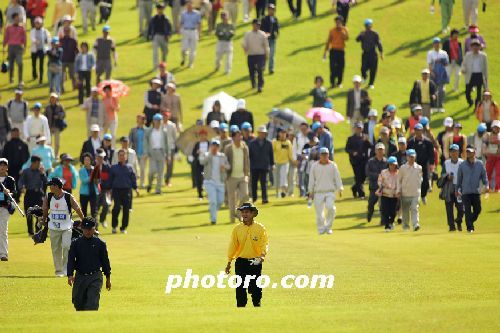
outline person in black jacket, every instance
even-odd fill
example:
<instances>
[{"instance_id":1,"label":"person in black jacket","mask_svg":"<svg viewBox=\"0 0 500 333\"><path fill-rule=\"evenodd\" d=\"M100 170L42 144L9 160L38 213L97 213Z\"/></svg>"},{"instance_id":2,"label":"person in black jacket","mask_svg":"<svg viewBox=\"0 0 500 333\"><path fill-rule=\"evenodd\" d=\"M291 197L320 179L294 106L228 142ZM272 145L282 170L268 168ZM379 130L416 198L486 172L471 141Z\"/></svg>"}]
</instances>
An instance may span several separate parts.
<instances>
[{"instance_id":1,"label":"person in black jacket","mask_svg":"<svg viewBox=\"0 0 500 333\"><path fill-rule=\"evenodd\" d=\"M430 72L428 68L422 69L422 80L416 80L411 91L410 96L409 102L410 106L415 105L421 105L422 107L423 115L430 119L431 115L431 108L435 107L436 96L437 92L437 87L435 83L430 79ZM429 92L428 99L422 98L422 86L428 86Z\"/></svg>"},{"instance_id":2,"label":"person in black jacket","mask_svg":"<svg viewBox=\"0 0 500 333\"><path fill-rule=\"evenodd\" d=\"M150 81L151 89L146 92L144 99L145 104L143 112L146 118L146 126L148 127L152 124L153 117L155 114L160 112L160 107L162 100L162 94L160 88L162 85L162 81L156 78Z\"/></svg>"},{"instance_id":3,"label":"person in black jacket","mask_svg":"<svg viewBox=\"0 0 500 333\"><path fill-rule=\"evenodd\" d=\"M94 124L90 126L90 128L91 136L84 142L81 151L79 160L83 165L83 156L87 153L91 155L93 162L95 159L95 157L97 149L101 148L102 144L101 140L99 137L100 130L99 125L95 124Z\"/></svg>"},{"instance_id":4,"label":"person in black jacket","mask_svg":"<svg viewBox=\"0 0 500 333\"><path fill-rule=\"evenodd\" d=\"M247 110L246 109L246 103L244 99L239 99L237 103L237 107L236 111L231 114L230 122L229 125L235 125L239 127L237 128L241 128L241 125L245 122L246 122L250 123L251 127L255 129L254 125L253 116L251 112Z\"/></svg>"},{"instance_id":5,"label":"person in black jacket","mask_svg":"<svg viewBox=\"0 0 500 333\"><path fill-rule=\"evenodd\" d=\"M269 59L269 74L274 74L274 61L276 49L276 40L279 35L279 31L280 27L279 22L275 14L275 4L269 2L268 7L268 15L263 18L261 22L260 30L264 31L268 37L268 41L270 50Z\"/></svg>"},{"instance_id":6,"label":"person in black jacket","mask_svg":"<svg viewBox=\"0 0 500 333\"><path fill-rule=\"evenodd\" d=\"M169 39L172 33L172 27L168 18L164 14L165 5L161 3L156 3L157 14L149 22L147 37L148 41L152 39L153 57L153 72L159 66L158 48L161 52L161 58L162 62L166 62L168 51L168 45Z\"/></svg>"},{"instance_id":7,"label":"person in black jacket","mask_svg":"<svg viewBox=\"0 0 500 333\"><path fill-rule=\"evenodd\" d=\"M9 176L12 176L15 180L17 184L20 174L22 167L30 157L30 153L27 144L19 138L20 136L20 132L18 128L13 128L11 132L11 139L5 144L4 149L2 153L2 157L6 158L9 162L9 171L8 169ZM18 194L13 197L17 200L19 199Z\"/></svg>"},{"instance_id":8,"label":"person in black jacket","mask_svg":"<svg viewBox=\"0 0 500 333\"><path fill-rule=\"evenodd\" d=\"M387 162L384 156L385 152L385 147L383 143L377 143L375 146L375 156L369 159L366 165L366 174L368 178L369 182L369 190L370 192L368 200L368 204L367 221L370 223L374 212L375 205L378 201L378 196L375 194L378 189L378 177L382 170L387 168Z\"/></svg>"},{"instance_id":9,"label":"person in black jacket","mask_svg":"<svg viewBox=\"0 0 500 333\"><path fill-rule=\"evenodd\" d=\"M198 134L199 134L199 141L194 145L193 150L191 155L193 159L192 162L192 171L194 178L194 183L197 189L198 196L199 200L203 200L203 174L204 168L201 164L198 158L201 154L208 152L210 143L207 138L207 132L205 129L201 129Z\"/></svg>"},{"instance_id":10,"label":"person in black jacket","mask_svg":"<svg viewBox=\"0 0 500 333\"><path fill-rule=\"evenodd\" d=\"M426 204L426 196L429 189L429 166L434 164L435 160L434 155L434 147L432 142L427 138L423 134L423 125L419 123L414 126L414 133L415 135L408 140L408 149L414 149L417 155L416 160L417 164L422 165L422 175L423 179L421 187L421 193L422 203Z\"/></svg>"},{"instance_id":11,"label":"person in black jacket","mask_svg":"<svg viewBox=\"0 0 500 333\"><path fill-rule=\"evenodd\" d=\"M16 193L16 182L13 177L8 175L8 171L9 161L4 158L0 158L0 180L3 185L0 189L0 261L8 261L8 222L10 215L14 213L14 210L11 203L9 198L9 194L14 196Z\"/></svg>"},{"instance_id":12,"label":"person in black jacket","mask_svg":"<svg viewBox=\"0 0 500 333\"><path fill-rule=\"evenodd\" d=\"M267 188L267 174L274 166L274 160L273 149L271 141L267 139L267 129L265 125L258 127L258 137L249 143L249 153L251 177L252 198L254 203L256 202L258 197L257 192L257 186L259 181L260 183L262 194L262 203L264 204L268 203Z\"/></svg>"},{"instance_id":13,"label":"person in black jacket","mask_svg":"<svg viewBox=\"0 0 500 333\"><path fill-rule=\"evenodd\" d=\"M367 90L361 88L361 84L362 78L358 75L353 76L353 83L354 87L348 91L347 96L347 107L346 114L347 118L349 118L352 125L359 121L364 121L368 116L371 104L371 100L367 91Z\"/></svg>"},{"instance_id":14,"label":"person in black jacket","mask_svg":"<svg viewBox=\"0 0 500 333\"><path fill-rule=\"evenodd\" d=\"M219 124L221 123L225 123L227 122L225 116L225 114L221 112L221 105L219 100L216 100L213 105L212 107L212 111L210 111L207 115L206 121L206 125L210 125L211 121L215 120L219 122Z\"/></svg>"},{"instance_id":15,"label":"person in black jacket","mask_svg":"<svg viewBox=\"0 0 500 333\"><path fill-rule=\"evenodd\" d=\"M363 133L363 122L356 122L354 125L354 134L348 138L346 145L345 150L349 155L349 160L353 169L355 181L351 189L352 189L353 197L365 198L365 193L363 188L363 184L366 178L366 172L365 167L368 160L369 152L371 145L366 134Z\"/></svg>"},{"instance_id":16,"label":"person in black jacket","mask_svg":"<svg viewBox=\"0 0 500 333\"><path fill-rule=\"evenodd\" d=\"M461 66L463 59L462 43L458 39L459 35L459 31L456 29L452 29L450 34L450 38L445 40L443 43L442 48L448 55L449 59L449 63L446 67L447 73L451 82L451 74L455 75L454 76L454 86L453 90L458 92Z\"/></svg>"}]
</instances>

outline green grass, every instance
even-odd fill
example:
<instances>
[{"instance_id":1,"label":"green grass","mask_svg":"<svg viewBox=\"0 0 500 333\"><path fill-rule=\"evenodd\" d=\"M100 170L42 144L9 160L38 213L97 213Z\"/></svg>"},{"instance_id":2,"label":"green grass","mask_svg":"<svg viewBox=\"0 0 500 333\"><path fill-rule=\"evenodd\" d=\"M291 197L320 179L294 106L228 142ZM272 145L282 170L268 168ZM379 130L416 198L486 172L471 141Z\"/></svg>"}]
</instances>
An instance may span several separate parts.
<instances>
[{"instance_id":1,"label":"green grass","mask_svg":"<svg viewBox=\"0 0 500 333\"><path fill-rule=\"evenodd\" d=\"M113 271L111 292L103 291L99 313L75 313L71 303L71 291L65 279L54 278L49 243L34 247L26 234L25 222L16 215L10 221L9 263L0 263L0 328L2 332L114 331L119 332L257 332L381 332L390 329L399 332L499 332L500 324L497 313L500 306L498 195L493 194L483 202L483 210L474 235L448 233L443 202L438 200L436 189L430 196L428 205L421 208L422 229L417 233L384 233L375 223L365 224L366 202L353 200L348 192L338 203L333 236L316 236L313 211L300 199L273 200L270 205L261 208L258 220L266 225L270 238L270 254L263 271L275 281L288 274L335 274L335 286L332 290L265 289L262 309L236 309L233 289L178 289L168 296L163 293L168 274L183 274L188 267L198 274L216 274L225 267L227 245L232 226L227 224L228 211L221 211L219 226L208 226L207 202L198 202L189 182L187 163L177 163L174 185L162 197L145 195L135 201L128 235L111 235L109 229L101 232L108 245ZM194 70L180 69L179 37L171 41L168 62L176 77L183 100L186 126L200 116L202 98L222 90L237 97L245 97L259 125L267 120L265 115L273 106L287 106L303 114L312 102L307 95L315 75L328 76L328 63L321 61L323 42L332 23L328 0L320 1L317 20L304 19L291 21L285 0L280 2L278 11L283 27L278 46L276 74L267 77L264 94L257 95L250 91L244 56L239 46L243 32L249 29L249 24L238 27L233 72L229 77L211 73L215 55L213 37L202 36ZM359 73L360 48L354 40L365 17L373 18L385 48L386 59L380 62L376 90L370 91L377 109L390 102L400 106L400 116L408 117L407 100L412 83L425 65L425 55L440 27L440 15L429 16L427 1L370 0L362 2L350 12L345 89L331 93L338 111L345 112L345 93L352 75ZM134 1L116 1L111 21L112 33L118 44L119 64L113 76L130 84L132 94L122 100L119 135L127 134L136 114L142 112L142 99L152 64L150 44L138 39L137 14L131 8ZM495 34L500 28L494 6L491 2L488 11L480 14L481 31L487 40L492 92L500 91L495 75L500 70L499 41ZM84 113L76 107L76 96L73 91L61 99L68 108L69 129L64 132L61 150L78 154L85 132ZM447 94L446 114L435 117L432 123L436 130L445 115L454 115L463 122L466 134L474 130L476 122L465 102L463 91ZM27 53L25 65L26 97L32 102L47 99L47 89L34 86L29 82L30 64ZM352 183L352 172L344 152L336 156L346 188ZM341 151L349 132L348 125L333 126L336 150ZM461 2L456 1L453 26L462 26ZM12 90L3 74L0 83L4 103ZM79 38L92 41L96 34Z\"/></svg>"}]
</instances>

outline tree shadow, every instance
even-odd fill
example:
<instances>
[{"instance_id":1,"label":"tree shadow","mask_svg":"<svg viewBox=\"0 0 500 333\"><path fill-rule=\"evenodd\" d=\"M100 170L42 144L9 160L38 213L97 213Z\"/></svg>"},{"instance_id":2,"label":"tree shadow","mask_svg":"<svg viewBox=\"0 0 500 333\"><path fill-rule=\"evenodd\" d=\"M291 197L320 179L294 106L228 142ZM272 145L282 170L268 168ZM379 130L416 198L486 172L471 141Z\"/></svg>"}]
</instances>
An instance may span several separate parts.
<instances>
[{"instance_id":1,"label":"tree shadow","mask_svg":"<svg viewBox=\"0 0 500 333\"><path fill-rule=\"evenodd\" d=\"M244 75L232 81L228 82L215 86L209 91L214 92L221 90L225 90L223 89L229 87L236 85L245 81L248 80L248 76L246 75Z\"/></svg>"},{"instance_id":2,"label":"tree shadow","mask_svg":"<svg viewBox=\"0 0 500 333\"><path fill-rule=\"evenodd\" d=\"M135 81L141 79L146 76L150 74L152 79L154 76L153 71L151 70L147 70L146 72L132 76L120 76L113 79L124 81Z\"/></svg>"},{"instance_id":3,"label":"tree shadow","mask_svg":"<svg viewBox=\"0 0 500 333\"><path fill-rule=\"evenodd\" d=\"M432 49L432 38L439 35L441 31L438 31L430 36L421 38L413 41L404 42L400 44L400 46L389 52L387 55L394 55L404 51L408 51L408 55L404 56L408 58L416 55L421 52Z\"/></svg>"},{"instance_id":4,"label":"tree shadow","mask_svg":"<svg viewBox=\"0 0 500 333\"><path fill-rule=\"evenodd\" d=\"M31 276L13 275L0 275L0 279L4 278L5 279L39 279L48 278L53 279L57 279L60 277L52 276Z\"/></svg>"},{"instance_id":5,"label":"tree shadow","mask_svg":"<svg viewBox=\"0 0 500 333\"><path fill-rule=\"evenodd\" d=\"M296 19L294 18L290 18L280 24L280 29L282 30L288 27L295 26L295 25L304 23L305 21L312 20L320 20L326 17L328 17L332 15L332 11L329 9L317 15L313 18L308 17Z\"/></svg>"},{"instance_id":6,"label":"tree shadow","mask_svg":"<svg viewBox=\"0 0 500 333\"><path fill-rule=\"evenodd\" d=\"M289 96L284 99L279 103L274 106L279 107L286 105L287 104L288 104L297 102L302 101L309 96L309 93L307 91L306 93L298 94L294 94Z\"/></svg>"},{"instance_id":7,"label":"tree shadow","mask_svg":"<svg viewBox=\"0 0 500 333\"><path fill-rule=\"evenodd\" d=\"M171 231L181 230L192 229L207 227L215 227L218 225L230 225L234 223L226 222L228 223L218 223L215 225L210 224L212 223L205 223L197 225L181 226L174 226L163 228L159 228L151 229L152 232Z\"/></svg>"},{"instance_id":8,"label":"tree shadow","mask_svg":"<svg viewBox=\"0 0 500 333\"><path fill-rule=\"evenodd\" d=\"M366 225L369 223L367 222L363 222L354 225L342 228L338 228L337 230L351 230L368 229L383 228L383 226L375 224Z\"/></svg>"},{"instance_id":9,"label":"tree shadow","mask_svg":"<svg viewBox=\"0 0 500 333\"><path fill-rule=\"evenodd\" d=\"M296 49L289 53L288 56L294 56L298 54L303 52L307 52L319 48L325 44L324 42L320 43L319 43L303 47L303 48Z\"/></svg>"},{"instance_id":10,"label":"tree shadow","mask_svg":"<svg viewBox=\"0 0 500 333\"><path fill-rule=\"evenodd\" d=\"M184 82L181 84L179 84L179 87L187 87L198 84L207 79L208 79L213 76L216 72L212 70L212 71L209 72L202 76L190 81Z\"/></svg>"},{"instance_id":11,"label":"tree shadow","mask_svg":"<svg viewBox=\"0 0 500 333\"><path fill-rule=\"evenodd\" d=\"M372 10L377 11L384 10L390 7L392 7L404 3L402 2L406 2L403 0L396 0L392 2L382 6L376 7Z\"/></svg>"}]
</instances>

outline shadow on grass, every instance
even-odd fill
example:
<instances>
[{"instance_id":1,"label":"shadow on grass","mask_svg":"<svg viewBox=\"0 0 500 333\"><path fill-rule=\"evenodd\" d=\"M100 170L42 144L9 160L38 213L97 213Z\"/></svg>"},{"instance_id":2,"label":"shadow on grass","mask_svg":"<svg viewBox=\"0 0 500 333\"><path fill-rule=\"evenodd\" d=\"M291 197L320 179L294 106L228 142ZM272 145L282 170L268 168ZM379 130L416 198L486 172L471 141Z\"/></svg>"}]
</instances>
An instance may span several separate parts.
<instances>
[{"instance_id":1,"label":"shadow on grass","mask_svg":"<svg viewBox=\"0 0 500 333\"><path fill-rule=\"evenodd\" d=\"M382 6L376 7L375 6L374 11L378 11L388 9L390 7L392 7L404 3L402 2L406 2L403 0L396 0L392 2Z\"/></svg>"},{"instance_id":2,"label":"shadow on grass","mask_svg":"<svg viewBox=\"0 0 500 333\"><path fill-rule=\"evenodd\" d=\"M52 279L52 278L56 279L60 277L52 276L31 276L13 275L6 275L4 276L0 275L0 279L39 279L48 278Z\"/></svg>"},{"instance_id":3,"label":"shadow on grass","mask_svg":"<svg viewBox=\"0 0 500 333\"><path fill-rule=\"evenodd\" d=\"M432 47L432 39L440 34L440 30L430 36L411 41L401 43L401 45L388 53L388 56L394 55L404 51L410 52L405 57L411 57L417 55L418 53L430 50Z\"/></svg>"},{"instance_id":4,"label":"shadow on grass","mask_svg":"<svg viewBox=\"0 0 500 333\"><path fill-rule=\"evenodd\" d=\"M233 86L243 82L247 80L249 80L248 75L244 75L232 81L228 82L215 86L209 91L214 92L221 90L224 90L224 88L232 87Z\"/></svg>"},{"instance_id":5,"label":"shadow on grass","mask_svg":"<svg viewBox=\"0 0 500 333\"><path fill-rule=\"evenodd\" d=\"M368 229L383 228L383 226L376 224L366 222L362 222L354 225L342 228L338 228L337 230L347 230L364 229Z\"/></svg>"},{"instance_id":6,"label":"shadow on grass","mask_svg":"<svg viewBox=\"0 0 500 333\"><path fill-rule=\"evenodd\" d=\"M320 48L320 47L324 46L325 43L323 41L322 43L318 43L313 45L306 46L302 48L296 49L289 53L287 56L294 56L303 52L306 52Z\"/></svg>"},{"instance_id":7,"label":"shadow on grass","mask_svg":"<svg viewBox=\"0 0 500 333\"><path fill-rule=\"evenodd\" d=\"M205 80L210 79L216 72L213 70L204 75L193 80L184 82L180 84L179 83L179 87L183 87L181 88L187 87L198 84L204 81Z\"/></svg>"},{"instance_id":8,"label":"shadow on grass","mask_svg":"<svg viewBox=\"0 0 500 333\"><path fill-rule=\"evenodd\" d=\"M214 225L210 223L205 223L197 225L181 226L175 226L163 228L159 228L151 229L152 232L171 231L181 230L192 229L207 227L215 227L218 225L230 225L234 223L226 222L228 223L222 223Z\"/></svg>"}]
</instances>

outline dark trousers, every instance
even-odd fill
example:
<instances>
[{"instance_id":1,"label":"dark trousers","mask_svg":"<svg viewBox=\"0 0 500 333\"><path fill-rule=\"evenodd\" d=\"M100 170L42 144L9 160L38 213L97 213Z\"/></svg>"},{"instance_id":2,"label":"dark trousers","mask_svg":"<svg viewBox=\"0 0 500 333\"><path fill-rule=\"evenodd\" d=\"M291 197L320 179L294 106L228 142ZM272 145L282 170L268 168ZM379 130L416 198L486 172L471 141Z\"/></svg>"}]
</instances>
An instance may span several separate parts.
<instances>
[{"instance_id":1,"label":"dark trousers","mask_svg":"<svg viewBox=\"0 0 500 333\"><path fill-rule=\"evenodd\" d=\"M252 86L252 88L255 88L256 84L255 79L255 74L257 74L257 78L258 80L257 84L257 88L262 89L262 88L264 84L263 73L265 66L265 55L249 55L248 58L248 64L249 74Z\"/></svg>"},{"instance_id":2,"label":"dark trousers","mask_svg":"<svg viewBox=\"0 0 500 333\"><path fill-rule=\"evenodd\" d=\"M457 225L457 227L460 227L461 225L464 213L464 207L462 202L458 202L456 196L455 198L455 194L451 194L451 199L453 199L449 202L445 201L446 212L447 216L447 220L449 227L450 230L455 230L455 222ZM454 206L457 210L457 217L455 220L454 215Z\"/></svg>"},{"instance_id":3,"label":"dark trousers","mask_svg":"<svg viewBox=\"0 0 500 333\"><path fill-rule=\"evenodd\" d=\"M248 286L248 291L251 295L253 305L257 307L260 306L262 295L262 289L257 286L256 283L257 278L261 275L262 268L262 264L258 265L250 265L249 259L241 258L237 258L235 262L235 274L241 277L242 282L240 286L236 289L236 293L237 307L245 307L247 303L247 291L244 287L244 283L246 275L253 275L256 277L251 280Z\"/></svg>"},{"instance_id":4,"label":"dark trousers","mask_svg":"<svg viewBox=\"0 0 500 333\"><path fill-rule=\"evenodd\" d=\"M312 17L314 17L316 16L316 12L317 0L307 0L307 3Z\"/></svg>"},{"instance_id":5,"label":"dark trousers","mask_svg":"<svg viewBox=\"0 0 500 333\"><path fill-rule=\"evenodd\" d=\"M421 193L421 197L424 198L425 198L428 192L429 188L429 172L428 163L423 163L419 165L422 165L422 176Z\"/></svg>"},{"instance_id":6,"label":"dark trousers","mask_svg":"<svg viewBox=\"0 0 500 333\"><path fill-rule=\"evenodd\" d=\"M462 197L463 204L467 229L469 231L474 229L474 223L478 218L481 211L481 203L479 194L463 194Z\"/></svg>"},{"instance_id":7,"label":"dark trousers","mask_svg":"<svg viewBox=\"0 0 500 333\"><path fill-rule=\"evenodd\" d=\"M89 71L79 71L78 74L78 99L80 104L83 104L84 100L84 97L89 97L91 92L91 72Z\"/></svg>"},{"instance_id":8,"label":"dark trousers","mask_svg":"<svg viewBox=\"0 0 500 333\"><path fill-rule=\"evenodd\" d=\"M36 80L39 77L41 82L43 77L44 71L44 54L43 50L39 50L31 53L32 65L32 78ZM39 64L38 70L39 69L37 74L37 60Z\"/></svg>"},{"instance_id":9,"label":"dark trousers","mask_svg":"<svg viewBox=\"0 0 500 333\"><path fill-rule=\"evenodd\" d=\"M170 160L166 162L166 168L165 181L167 184L170 183L171 178L172 178L174 166L174 162L175 158L174 157L175 153L175 149L172 149L171 152L172 159L171 157Z\"/></svg>"},{"instance_id":10,"label":"dark trousers","mask_svg":"<svg viewBox=\"0 0 500 333\"><path fill-rule=\"evenodd\" d=\"M373 215L375 206L378 201L379 198L375 193L377 189L370 189L370 191L368 199L368 220L372 220L371 219Z\"/></svg>"},{"instance_id":11,"label":"dark trousers","mask_svg":"<svg viewBox=\"0 0 500 333\"><path fill-rule=\"evenodd\" d=\"M84 216L88 216L87 214L89 203L90 205L90 211L91 217L96 218L97 216L97 198L95 194L89 195L84 195L80 194L80 202L82 211L84 215Z\"/></svg>"},{"instance_id":12,"label":"dark trousers","mask_svg":"<svg viewBox=\"0 0 500 333\"><path fill-rule=\"evenodd\" d=\"M262 193L262 198L263 202L268 200L267 191L267 176L268 170L251 170L251 180L252 198L255 203L258 197L257 192L258 183L260 182L260 185Z\"/></svg>"},{"instance_id":13,"label":"dark trousers","mask_svg":"<svg viewBox=\"0 0 500 333\"><path fill-rule=\"evenodd\" d=\"M472 73L471 78L468 84L466 84L466 88L465 93L467 101L471 106L474 102L474 105L477 106L480 101L482 97L483 76L482 73ZM472 90L475 86L476 90L476 97L475 102L472 101L472 97L471 96Z\"/></svg>"},{"instance_id":14,"label":"dark trousers","mask_svg":"<svg viewBox=\"0 0 500 333\"><path fill-rule=\"evenodd\" d=\"M74 306L77 311L94 310L98 310L99 306L100 294L103 283L102 273L99 271L93 274L89 275L84 275L77 272L75 278L72 291L72 302Z\"/></svg>"},{"instance_id":15,"label":"dark trousers","mask_svg":"<svg viewBox=\"0 0 500 333\"><path fill-rule=\"evenodd\" d=\"M349 12L350 7L349 4L342 3L338 1L336 6L337 10L337 14L343 17L344 21L344 25L347 25L348 18Z\"/></svg>"},{"instance_id":16,"label":"dark trousers","mask_svg":"<svg viewBox=\"0 0 500 333\"><path fill-rule=\"evenodd\" d=\"M204 168L201 164L194 162L194 177L195 185L197 189L198 196L199 198L203 198L203 172Z\"/></svg>"},{"instance_id":17,"label":"dark trousers","mask_svg":"<svg viewBox=\"0 0 500 333\"><path fill-rule=\"evenodd\" d=\"M106 190L102 190L99 194L97 200L97 212L101 211L99 217L99 221L100 223L104 223L109 210L109 206L107 201L106 198Z\"/></svg>"},{"instance_id":18,"label":"dark trousers","mask_svg":"<svg viewBox=\"0 0 500 333\"><path fill-rule=\"evenodd\" d=\"M267 0L257 0L255 4L256 10L256 18L259 19L263 18L265 16L265 12L267 5Z\"/></svg>"},{"instance_id":19,"label":"dark trousers","mask_svg":"<svg viewBox=\"0 0 500 333\"><path fill-rule=\"evenodd\" d=\"M365 197L365 193L363 187L364 182L366 178L366 171L365 166L366 168L365 162L357 162L355 163L351 163L353 169L355 182L352 188L353 193L357 194L360 197Z\"/></svg>"},{"instance_id":20,"label":"dark trousers","mask_svg":"<svg viewBox=\"0 0 500 333\"><path fill-rule=\"evenodd\" d=\"M292 14L296 17L300 17L301 13L302 0L296 0L296 8L294 5L294 0L287 0L289 8Z\"/></svg>"},{"instance_id":21,"label":"dark trousers","mask_svg":"<svg viewBox=\"0 0 500 333\"><path fill-rule=\"evenodd\" d=\"M43 192L39 191L27 190L25 195L24 198L24 208L25 212L31 207L38 205L41 207L43 202L43 196L44 196ZM33 234L33 217L30 215L26 215L27 223L27 229L29 234ZM37 225L35 231L38 232L40 229Z\"/></svg>"},{"instance_id":22,"label":"dark trousers","mask_svg":"<svg viewBox=\"0 0 500 333\"><path fill-rule=\"evenodd\" d=\"M397 204L398 200L397 198L393 198L382 196L380 205L381 211L381 217L382 223L385 227L385 229L391 229L392 226L397 212Z\"/></svg>"},{"instance_id":23,"label":"dark trousers","mask_svg":"<svg viewBox=\"0 0 500 333\"><path fill-rule=\"evenodd\" d=\"M131 202L132 194L130 189L113 189L112 194L114 203L112 211L112 227L115 228L118 226L118 217L120 213L122 207L123 207L122 220L122 224L119 230L126 230L129 222L129 211L131 207Z\"/></svg>"},{"instance_id":24,"label":"dark trousers","mask_svg":"<svg viewBox=\"0 0 500 333\"><path fill-rule=\"evenodd\" d=\"M363 52L362 54L362 58L361 73L364 80L366 80L367 77L367 73L369 70L370 74L369 85L373 85L375 80L378 64L378 58L377 54L374 50L373 52Z\"/></svg>"},{"instance_id":25,"label":"dark trousers","mask_svg":"<svg viewBox=\"0 0 500 333\"><path fill-rule=\"evenodd\" d=\"M339 50L331 49L329 53L330 63L330 82L332 87L336 86L335 81L337 81L337 85L340 85L342 83L343 75L345 64L345 53L343 50Z\"/></svg>"}]
</instances>

